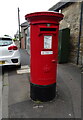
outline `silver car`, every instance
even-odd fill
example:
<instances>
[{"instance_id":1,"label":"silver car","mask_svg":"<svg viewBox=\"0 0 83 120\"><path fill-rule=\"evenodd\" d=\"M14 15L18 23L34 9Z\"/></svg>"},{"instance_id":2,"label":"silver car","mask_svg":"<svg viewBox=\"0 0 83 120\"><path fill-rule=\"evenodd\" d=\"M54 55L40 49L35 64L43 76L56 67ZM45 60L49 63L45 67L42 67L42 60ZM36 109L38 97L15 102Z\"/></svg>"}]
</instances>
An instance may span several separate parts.
<instances>
[{"instance_id":1,"label":"silver car","mask_svg":"<svg viewBox=\"0 0 83 120\"><path fill-rule=\"evenodd\" d=\"M15 65L19 67L21 67L20 55L18 47L17 47L12 39L12 38L5 36L4 37L0 37L0 66L9 65L7 66L11 65Z\"/></svg>"}]
</instances>

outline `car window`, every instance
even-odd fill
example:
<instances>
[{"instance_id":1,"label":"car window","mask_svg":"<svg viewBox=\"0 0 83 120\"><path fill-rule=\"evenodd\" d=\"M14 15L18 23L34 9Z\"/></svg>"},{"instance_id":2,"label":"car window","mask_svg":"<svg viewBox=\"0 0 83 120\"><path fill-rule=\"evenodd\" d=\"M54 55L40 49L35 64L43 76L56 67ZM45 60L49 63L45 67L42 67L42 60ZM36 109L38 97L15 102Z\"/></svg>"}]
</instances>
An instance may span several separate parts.
<instances>
[{"instance_id":1,"label":"car window","mask_svg":"<svg viewBox=\"0 0 83 120\"><path fill-rule=\"evenodd\" d=\"M12 44L12 39L8 38L0 38L0 46L6 46Z\"/></svg>"}]
</instances>

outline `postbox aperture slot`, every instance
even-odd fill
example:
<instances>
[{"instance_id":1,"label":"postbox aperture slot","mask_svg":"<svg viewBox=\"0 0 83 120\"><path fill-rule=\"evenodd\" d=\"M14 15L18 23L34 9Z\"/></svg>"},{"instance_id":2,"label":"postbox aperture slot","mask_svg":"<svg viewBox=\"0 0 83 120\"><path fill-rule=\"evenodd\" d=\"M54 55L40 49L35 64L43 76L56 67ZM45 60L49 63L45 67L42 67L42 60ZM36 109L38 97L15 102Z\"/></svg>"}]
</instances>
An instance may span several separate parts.
<instances>
[{"instance_id":1,"label":"postbox aperture slot","mask_svg":"<svg viewBox=\"0 0 83 120\"><path fill-rule=\"evenodd\" d=\"M40 31L56 31L56 28L40 28Z\"/></svg>"}]
</instances>

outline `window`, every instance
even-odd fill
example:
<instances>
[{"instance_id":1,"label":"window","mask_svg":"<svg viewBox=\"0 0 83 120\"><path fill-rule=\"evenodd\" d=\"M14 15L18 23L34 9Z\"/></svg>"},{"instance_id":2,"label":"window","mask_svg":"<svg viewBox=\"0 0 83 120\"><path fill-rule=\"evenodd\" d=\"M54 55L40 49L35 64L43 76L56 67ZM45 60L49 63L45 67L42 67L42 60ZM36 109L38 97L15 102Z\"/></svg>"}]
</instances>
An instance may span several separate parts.
<instances>
[{"instance_id":1,"label":"window","mask_svg":"<svg viewBox=\"0 0 83 120\"><path fill-rule=\"evenodd\" d=\"M12 44L12 39L8 38L0 38L0 46L6 46Z\"/></svg>"}]
</instances>

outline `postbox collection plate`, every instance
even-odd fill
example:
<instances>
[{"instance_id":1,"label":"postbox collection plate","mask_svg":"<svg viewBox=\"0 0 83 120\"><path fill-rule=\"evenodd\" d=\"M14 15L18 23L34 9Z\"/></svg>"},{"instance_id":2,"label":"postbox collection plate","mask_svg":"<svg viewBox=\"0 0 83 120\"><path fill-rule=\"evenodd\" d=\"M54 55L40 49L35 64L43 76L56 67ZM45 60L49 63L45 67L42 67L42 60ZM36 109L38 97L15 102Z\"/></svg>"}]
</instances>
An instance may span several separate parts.
<instances>
[{"instance_id":1,"label":"postbox collection plate","mask_svg":"<svg viewBox=\"0 0 83 120\"><path fill-rule=\"evenodd\" d=\"M41 55L46 55L53 54L53 51L41 51Z\"/></svg>"}]
</instances>

